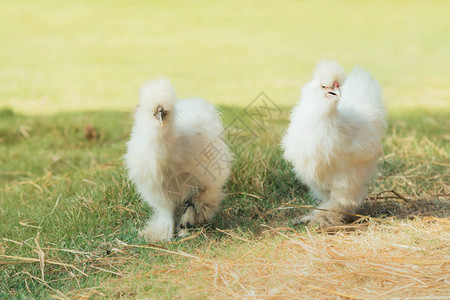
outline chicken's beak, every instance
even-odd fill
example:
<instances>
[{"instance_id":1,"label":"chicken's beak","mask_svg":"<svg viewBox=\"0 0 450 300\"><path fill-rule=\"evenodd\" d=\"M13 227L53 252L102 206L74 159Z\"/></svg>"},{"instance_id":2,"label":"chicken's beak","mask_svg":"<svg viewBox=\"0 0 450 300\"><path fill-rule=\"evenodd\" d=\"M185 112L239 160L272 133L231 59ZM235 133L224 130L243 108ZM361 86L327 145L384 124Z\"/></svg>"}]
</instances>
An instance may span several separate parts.
<instances>
[{"instance_id":1,"label":"chicken's beak","mask_svg":"<svg viewBox=\"0 0 450 300\"><path fill-rule=\"evenodd\" d=\"M335 99L336 101L340 101L341 93L339 88L336 90L331 90L328 92L328 96L329 95Z\"/></svg>"},{"instance_id":2,"label":"chicken's beak","mask_svg":"<svg viewBox=\"0 0 450 300\"><path fill-rule=\"evenodd\" d=\"M160 125L160 127L162 127L164 126L164 122L163 122L166 117L168 112L160 105L159 105L155 111L154 116L158 121Z\"/></svg>"},{"instance_id":3,"label":"chicken's beak","mask_svg":"<svg viewBox=\"0 0 450 300\"><path fill-rule=\"evenodd\" d=\"M329 89L331 90L327 93L330 95L337 101L339 101L342 95L341 92L339 84L336 81L333 85L333 89Z\"/></svg>"},{"instance_id":4,"label":"chicken's beak","mask_svg":"<svg viewBox=\"0 0 450 300\"><path fill-rule=\"evenodd\" d=\"M161 128L162 127L164 126L163 120L164 118L162 113L159 113L157 118Z\"/></svg>"}]
</instances>

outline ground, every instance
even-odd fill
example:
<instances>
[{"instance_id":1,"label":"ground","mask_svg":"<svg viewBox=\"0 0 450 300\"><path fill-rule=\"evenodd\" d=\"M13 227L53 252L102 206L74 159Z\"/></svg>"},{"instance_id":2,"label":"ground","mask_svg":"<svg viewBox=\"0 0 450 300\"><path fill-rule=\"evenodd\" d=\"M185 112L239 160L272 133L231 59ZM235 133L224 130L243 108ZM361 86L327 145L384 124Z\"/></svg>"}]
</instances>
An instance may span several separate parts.
<instances>
[{"instance_id":1,"label":"ground","mask_svg":"<svg viewBox=\"0 0 450 300\"><path fill-rule=\"evenodd\" d=\"M138 297L169 298L260 298L281 297L374 299L384 298L448 297L450 252L447 245L450 237L449 206L450 89L446 79L450 77L450 50L449 21L444 13L450 6L444 1L417 3L402 1L371 3L349 1L215 2L197 2L95 1L60 2L48 0L36 2L22 0L3 4L0 15L0 121L0 298L96 298ZM180 97L200 96L220 106L226 129L224 137L236 153L222 208L210 224L192 230L192 235L183 240L149 246L137 235L151 211L139 199L123 168L123 158L139 87L146 80L163 74L174 82ZM357 64L370 70L383 86L389 112L387 133L383 141L385 155L376 180L371 184L369 198L351 224L325 231L293 224L314 203L304 186L296 180L289 165L281 159L279 140L288 123L289 111L298 99L300 86L308 80L315 64L322 57L338 59L348 70ZM262 120L254 114L257 108L264 112L265 103L270 110Z\"/></svg>"}]
</instances>

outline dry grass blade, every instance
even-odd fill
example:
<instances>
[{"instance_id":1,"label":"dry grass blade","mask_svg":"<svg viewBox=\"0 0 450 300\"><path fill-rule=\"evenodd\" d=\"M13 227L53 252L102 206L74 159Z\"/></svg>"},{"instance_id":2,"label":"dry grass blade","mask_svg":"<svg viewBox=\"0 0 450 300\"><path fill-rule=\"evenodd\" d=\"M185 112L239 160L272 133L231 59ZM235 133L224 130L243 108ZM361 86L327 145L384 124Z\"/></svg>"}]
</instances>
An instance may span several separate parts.
<instances>
[{"instance_id":1,"label":"dry grass blade","mask_svg":"<svg viewBox=\"0 0 450 300\"><path fill-rule=\"evenodd\" d=\"M109 270L99 267L91 265L90 267L94 269L95 269L108 273L116 275L120 277L121 277L125 276L121 273L116 272Z\"/></svg>"},{"instance_id":2,"label":"dry grass blade","mask_svg":"<svg viewBox=\"0 0 450 300\"><path fill-rule=\"evenodd\" d=\"M46 250L59 251L66 252L76 254L87 255L91 256L94 254L90 252L79 251L70 249L62 249L46 247L47 248L42 248Z\"/></svg>"},{"instance_id":3,"label":"dry grass blade","mask_svg":"<svg viewBox=\"0 0 450 300\"><path fill-rule=\"evenodd\" d=\"M135 248L150 249L163 252L166 253L184 257L191 258L198 260L202 260L201 258L182 251L175 251L169 250L159 246L155 245L149 244L145 246L139 245L126 245L128 244L120 246L130 248Z\"/></svg>"},{"instance_id":4,"label":"dry grass blade","mask_svg":"<svg viewBox=\"0 0 450 300\"><path fill-rule=\"evenodd\" d=\"M171 244L181 244L189 240L195 239L196 238L202 234L204 233L204 229L202 228L194 234L192 234L188 236L187 237L177 241L172 242Z\"/></svg>"},{"instance_id":5,"label":"dry grass blade","mask_svg":"<svg viewBox=\"0 0 450 300\"><path fill-rule=\"evenodd\" d=\"M252 197L258 200L263 200L263 197L261 196L256 195L244 192L236 192L238 193L229 194L230 196L233 195L243 195Z\"/></svg>"},{"instance_id":6,"label":"dry grass blade","mask_svg":"<svg viewBox=\"0 0 450 300\"><path fill-rule=\"evenodd\" d=\"M32 181L21 181L23 182L18 182L18 183L12 186L6 188L6 192L7 191L18 186L23 185L27 185L25 184L31 185L37 189L41 192L45 191L43 189L43 188L34 182Z\"/></svg>"},{"instance_id":7,"label":"dry grass blade","mask_svg":"<svg viewBox=\"0 0 450 300\"><path fill-rule=\"evenodd\" d=\"M23 221L19 221L19 223L21 226L33 228L40 229L42 228L39 226L34 225L30 225L29 222L33 222L30 220L21 220Z\"/></svg>"},{"instance_id":8,"label":"dry grass blade","mask_svg":"<svg viewBox=\"0 0 450 300\"><path fill-rule=\"evenodd\" d=\"M34 263L39 262L40 264L40 259L31 258L25 257L12 256L0 254L0 258L2 258L11 259L15 261L0 261L0 264L19 263ZM46 263L49 264L61 266L70 268L75 270L85 276L89 276L88 275L76 267L70 264L55 261L47 260L46 259Z\"/></svg>"},{"instance_id":9,"label":"dry grass blade","mask_svg":"<svg viewBox=\"0 0 450 300\"><path fill-rule=\"evenodd\" d=\"M251 243L252 241L249 240L242 237L240 237L233 233L226 230L222 230L218 228L216 228L216 230L222 233L239 240Z\"/></svg>"},{"instance_id":10,"label":"dry grass blade","mask_svg":"<svg viewBox=\"0 0 450 300\"><path fill-rule=\"evenodd\" d=\"M328 211L335 212L351 216L356 217L358 217L362 219L377 219L379 218L374 218L370 216L357 214L340 211L324 209L316 207L309 205L298 205L294 204L282 203L282 206L287 207L291 207L316 210L324 211Z\"/></svg>"},{"instance_id":11,"label":"dry grass blade","mask_svg":"<svg viewBox=\"0 0 450 300\"><path fill-rule=\"evenodd\" d=\"M307 286L313 289L318 290L324 293L327 293L332 294L338 296L347 298L352 299L364 300L366 298L363 298L347 294L331 290L327 288L327 289L322 288L311 284L308 284Z\"/></svg>"},{"instance_id":12,"label":"dry grass blade","mask_svg":"<svg viewBox=\"0 0 450 300\"><path fill-rule=\"evenodd\" d=\"M411 202L411 200L399 194L397 191L393 190L387 190L379 192L373 196L368 197L372 200L384 199L388 199L397 198L409 203ZM395 195L393 196L388 196L380 197L378 196L386 193L391 193Z\"/></svg>"},{"instance_id":13,"label":"dry grass blade","mask_svg":"<svg viewBox=\"0 0 450 300\"><path fill-rule=\"evenodd\" d=\"M4 241L11 242L17 245L22 246L23 246L23 242L20 242L13 240L5 238L2 238Z\"/></svg>"},{"instance_id":14,"label":"dry grass blade","mask_svg":"<svg viewBox=\"0 0 450 300\"><path fill-rule=\"evenodd\" d=\"M40 266L41 273L41 277L44 282L45 278L44 274L45 260L45 255L40 246L39 241L39 236L35 238L35 241L37 249L36 252L38 253Z\"/></svg>"}]
</instances>

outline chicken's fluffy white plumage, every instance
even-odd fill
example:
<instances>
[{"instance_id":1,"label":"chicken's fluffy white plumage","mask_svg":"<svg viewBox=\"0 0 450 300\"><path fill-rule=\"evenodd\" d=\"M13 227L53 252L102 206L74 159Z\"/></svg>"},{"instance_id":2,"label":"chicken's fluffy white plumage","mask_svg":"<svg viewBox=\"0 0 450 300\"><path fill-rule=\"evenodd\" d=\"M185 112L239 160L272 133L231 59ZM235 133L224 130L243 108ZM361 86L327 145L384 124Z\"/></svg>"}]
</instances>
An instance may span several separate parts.
<instances>
[{"instance_id":1,"label":"chicken's fluffy white plumage","mask_svg":"<svg viewBox=\"0 0 450 300\"><path fill-rule=\"evenodd\" d=\"M298 178L309 187L313 195L321 201L320 208L325 210L315 210L301 220L305 222L317 223L324 227L340 224L345 216L344 212L352 213L363 203L368 191L368 185L376 172L378 161L382 153L382 147L381 138L386 125L385 116L385 110L379 84L368 72L359 67L355 68L349 76L345 79L344 70L338 63L332 61L321 61L316 68L313 79L302 88L301 102L293 109L290 119L290 124L281 144L284 151L284 158L293 164L294 170Z\"/></svg>"},{"instance_id":2,"label":"chicken's fluffy white plumage","mask_svg":"<svg viewBox=\"0 0 450 300\"><path fill-rule=\"evenodd\" d=\"M177 100L175 90L167 79L156 79L145 85L141 91L139 104L135 113L135 119L125 159L129 177L135 185L139 194L154 210L153 215L145 227L140 233L147 241L154 242L171 239L177 230L177 226L183 227L208 221L212 218L224 196L222 189L230 172L230 162L232 155L227 146L220 137L224 129L219 114L213 105L201 99ZM181 217L177 221L175 215L181 208Z\"/></svg>"}]
</instances>

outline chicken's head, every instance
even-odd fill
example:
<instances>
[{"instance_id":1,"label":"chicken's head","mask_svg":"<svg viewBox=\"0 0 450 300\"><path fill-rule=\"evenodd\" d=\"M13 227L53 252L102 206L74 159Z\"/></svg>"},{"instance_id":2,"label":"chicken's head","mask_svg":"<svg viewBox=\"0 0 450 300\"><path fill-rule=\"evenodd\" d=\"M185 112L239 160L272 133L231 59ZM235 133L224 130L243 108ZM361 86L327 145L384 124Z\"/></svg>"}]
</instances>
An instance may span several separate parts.
<instances>
[{"instance_id":1,"label":"chicken's head","mask_svg":"<svg viewBox=\"0 0 450 300\"><path fill-rule=\"evenodd\" d=\"M339 65L336 61L328 60L323 60L318 63L314 74L314 78L319 82L320 86L324 93L326 98L330 99L339 100L341 96L340 88L343 83L345 79L345 71L343 67Z\"/></svg>"},{"instance_id":2,"label":"chicken's head","mask_svg":"<svg viewBox=\"0 0 450 300\"><path fill-rule=\"evenodd\" d=\"M164 127L166 123L170 123L171 113L174 109L176 101L176 93L170 82L164 78L159 78L151 81L144 85L141 90L139 106L137 110L138 111L145 115L145 118L152 117L152 123L161 125L159 127Z\"/></svg>"}]
</instances>

